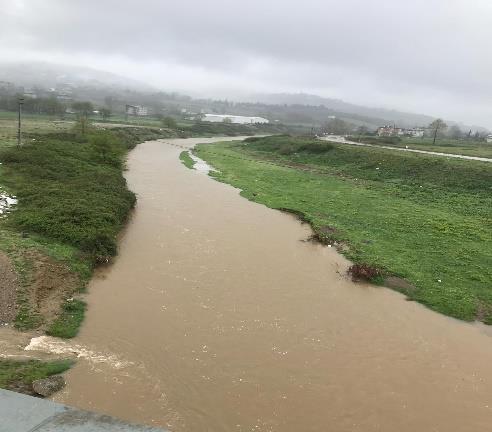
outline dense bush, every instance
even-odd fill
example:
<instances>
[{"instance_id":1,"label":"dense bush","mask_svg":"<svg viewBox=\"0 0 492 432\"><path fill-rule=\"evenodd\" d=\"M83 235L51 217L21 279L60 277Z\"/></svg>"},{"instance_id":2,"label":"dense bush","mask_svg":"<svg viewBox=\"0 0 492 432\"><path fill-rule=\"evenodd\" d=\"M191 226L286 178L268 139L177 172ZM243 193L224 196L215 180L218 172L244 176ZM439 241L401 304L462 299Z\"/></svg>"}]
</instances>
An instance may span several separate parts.
<instances>
[{"instance_id":1,"label":"dense bush","mask_svg":"<svg viewBox=\"0 0 492 432\"><path fill-rule=\"evenodd\" d=\"M295 137L288 135L278 135L262 138L249 138L245 140L252 149L263 151L272 152L277 152L282 155L290 155L296 153L319 154L323 154L329 152L334 148L333 144L308 137Z\"/></svg>"},{"instance_id":2,"label":"dense bush","mask_svg":"<svg viewBox=\"0 0 492 432\"><path fill-rule=\"evenodd\" d=\"M111 129L111 133L116 137L118 141L122 144L128 149L132 149L139 143L146 141L175 136L174 134L168 131L153 128L135 127L117 127Z\"/></svg>"},{"instance_id":3,"label":"dense bush","mask_svg":"<svg viewBox=\"0 0 492 432\"><path fill-rule=\"evenodd\" d=\"M0 157L3 164L5 184L17 195L19 202L15 211L10 214L9 221L23 231L35 233L74 245L90 256L94 262L104 261L116 254L116 235L135 202L135 195L127 189L126 182L122 175L123 158L128 147L132 146L138 138L131 136L126 140L122 140L121 136L108 132L96 132L82 141L72 134L40 135L33 141L22 147L14 147L4 150Z\"/></svg>"}]
</instances>

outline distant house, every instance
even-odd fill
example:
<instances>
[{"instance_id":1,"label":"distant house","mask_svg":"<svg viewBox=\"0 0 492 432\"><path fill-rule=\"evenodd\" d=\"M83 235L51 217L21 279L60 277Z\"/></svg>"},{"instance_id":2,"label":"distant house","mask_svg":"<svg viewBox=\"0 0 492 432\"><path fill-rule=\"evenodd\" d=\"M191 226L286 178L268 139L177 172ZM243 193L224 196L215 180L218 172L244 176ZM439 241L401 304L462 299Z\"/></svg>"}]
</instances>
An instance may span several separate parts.
<instances>
[{"instance_id":1,"label":"distant house","mask_svg":"<svg viewBox=\"0 0 492 432\"><path fill-rule=\"evenodd\" d=\"M148 108L144 106L136 105L126 105L126 113L127 115L140 116L147 116L148 114Z\"/></svg>"},{"instance_id":2,"label":"distant house","mask_svg":"<svg viewBox=\"0 0 492 432\"><path fill-rule=\"evenodd\" d=\"M424 135L424 128L412 128L408 129L404 128L400 128L393 125L384 125L386 126L379 127L377 131L378 136L405 136L418 138L422 138Z\"/></svg>"},{"instance_id":3,"label":"distant house","mask_svg":"<svg viewBox=\"0 0 492 432\"><path fill-rule=\"evenodd\" d=\"M202 121L209 122L228 122L238 124L260 124L269 123L269 120L261 117L252 117L233 115L206 114L202 115Z\"/></svg>"},{"instance_id":4,"label":"distant house","mask_svg":"<svg viewBox=\"0 0 492 432\"><path fill-rule=\"evenodd\" d=\"M24 90L23 95L23 96L28 98L35 99L37 98L37 95L34 89L28 88Z\"/></svg>"},{"instance_id":5,"label":"distant house","mask_svg":"<svg viewBox=\"0 0 492 432\"><path fill-rule=\"evenodd\" d=\"M410 136L416 138L423 138L424 136L424 132L425 132L423 128L415 128L411 129L405 129L405 135Z\"/></svg>"},{"instance_id":6,"label":"distant house","mask_svg":"<svg viewBox=\"0 0 492 432\"><path fill-rule=\"evenodd\" d=\"M492 134L489 134L486 138L486 142L488 143L492 143Z\"/></svg>"},{"instance_id":7,"label":"distant house","mask_svg":"<svg viewBox=\"0 0 492 432\"><path fill-rule=\"evenodd\" d=\"M57 96L56 95L57 100L66 102L70 102L73 101L72 93L70 92L59 92Z\"/></svg>"},{"instance_id":8,"label":"distant house","mask_svg":"<svg viewBox=\"0 0 492 432\"><path fill-rule=\"evenodd\" d=\"M400 132L401 129L391 125L384 125L386 126L379 127L377 131L378 136L397 136L401 133Z\"/></svg>"}]
</instances>

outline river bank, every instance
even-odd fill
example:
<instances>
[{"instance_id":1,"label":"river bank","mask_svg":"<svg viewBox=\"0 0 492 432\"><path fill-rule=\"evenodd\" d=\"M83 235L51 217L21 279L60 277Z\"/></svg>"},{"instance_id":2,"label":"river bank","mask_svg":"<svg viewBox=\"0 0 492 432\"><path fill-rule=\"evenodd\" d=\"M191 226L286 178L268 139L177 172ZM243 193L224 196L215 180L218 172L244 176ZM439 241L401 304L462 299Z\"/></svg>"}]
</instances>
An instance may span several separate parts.
<instances>
[{"instance_id":1,"label":"river bank","mask_svg":"<svg viewBox=\"0 0 492 432\"><path fill-rule=\"evenodd\" d=\"M408 154L375 148L355 147L301 138L279 137L253 138L241 145L224 143L212 146L199 146L195 153L220 171L214 177L241 189L244 197L273 208L290 209L312 225L317 239L325 243L334 244L352 261L374 270L374 282L383 283L439 312L464 320L492 323L491 271L492 251L491 202L492 171L488 162L450 160L436 156Z\"/></svg>"},{"instance_id":2,"label":"river bank","mask_svg":"<svg viewBox=\"0 0 492 432\"><path fill-rule=\"evenodd\" d=\"M0 222L0 280L1 284L0 325L0 387L31 393L30 381L66 370L72 363L50 356L48 363L42 361L47 356L24 351L30 340L45 333L62 338L75 337L82 322L86 307L82 295L95 267L110 260L116 253L116 237L135 201L135 196L128 189L122 174L127 151L141 141L169 134L151 130L125 127L109 131L94 129L86 136L80 136L70 131L30 133L24 137L25 143L22 147L6 146L1 153L0 183L15 199L9 213Z\"/></svg>"}]
</instances>

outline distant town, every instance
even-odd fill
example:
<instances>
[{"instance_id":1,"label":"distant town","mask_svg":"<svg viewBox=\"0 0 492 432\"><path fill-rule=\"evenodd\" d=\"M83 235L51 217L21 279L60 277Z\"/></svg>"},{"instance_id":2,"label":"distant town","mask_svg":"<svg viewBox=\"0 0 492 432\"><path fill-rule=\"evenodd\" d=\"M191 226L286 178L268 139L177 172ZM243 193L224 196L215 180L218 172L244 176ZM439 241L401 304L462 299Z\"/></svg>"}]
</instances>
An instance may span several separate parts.
<instances>
[{"instance_id":1,"label":"distant town","mask_svg":"<svg viewBox=\"0 0 492 432\"><path fill-rule=\"evenodd\" d=\"M27 86L19 85L10 81L0 81L0 110L17 111L20 97L24 113L55 115L61 117L68 115L77 115L79 102L86 101L92 103L89 115L107 121L118 118L140 118L171 119L188 122L229 123L238 125L271 124L297 125L299 132L303 130L307 133L323 135L370 135L382 138L410 138L421 139L432 136L434 129L429 125L433 119L429 118L429 124L409 127L408 120L400 122L384 123L382 119L335 111L323 105L315 106L296 104L273 104L236 102L216 100L196 99L174 93L153 93L119 88L102 84L96 80L89 80L83 83L55 78L51 87L38 85ZM467 128L454 124L438 129L436 135L449 137L455 139L473 139L492 143L492 134L483 128Z\"/></svg>"}]
</instances>

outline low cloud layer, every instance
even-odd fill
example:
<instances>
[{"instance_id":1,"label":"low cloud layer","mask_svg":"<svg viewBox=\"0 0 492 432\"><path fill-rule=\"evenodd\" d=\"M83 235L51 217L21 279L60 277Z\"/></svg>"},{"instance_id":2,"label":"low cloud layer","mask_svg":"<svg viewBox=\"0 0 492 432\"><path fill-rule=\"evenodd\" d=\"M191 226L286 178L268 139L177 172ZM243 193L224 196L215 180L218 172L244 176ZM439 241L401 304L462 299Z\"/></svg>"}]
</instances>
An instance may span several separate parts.
<instances>
[{"instance_id":1,"label":"low cloud layer","mask_svg":"<svg viewBox=\"0 0 492 432\"><path fill-rule=\"evenodd\" d=\"M91 66L145 81L166 90L177 90L200 95L230 97L257 92L309 92L372 106L381 106L419 112L492 127L492 58L489 54L492 37L492 3L488 0L344 0L306 0L302 2L279 0L236 2L221 0L175 2L151 0L129 3L113 0L68 1L64 0L9 0L0 11L0 47L4 58L54 61Z\"/></svg>"}]
</instances>

